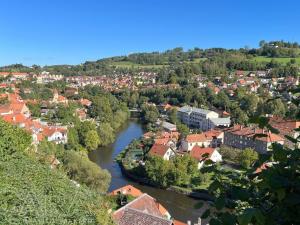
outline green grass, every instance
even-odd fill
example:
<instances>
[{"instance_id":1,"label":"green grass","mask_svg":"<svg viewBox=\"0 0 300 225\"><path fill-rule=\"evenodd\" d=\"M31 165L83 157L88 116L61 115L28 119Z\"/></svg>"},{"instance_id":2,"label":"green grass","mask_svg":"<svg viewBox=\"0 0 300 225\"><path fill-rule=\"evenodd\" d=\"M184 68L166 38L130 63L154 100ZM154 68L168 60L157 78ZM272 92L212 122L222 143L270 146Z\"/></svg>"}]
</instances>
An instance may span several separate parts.
<instances>
[{"instance_id":1,"label":"green grass","mask_svg":"<svg viewBox=\"0 0 300 225\"><path fill-rule=\"evenodd\" d=\"M161 68L165 66L169 66L167 65L143 65L130 62L126 61L122 61L118 62L114 62L110 65L119 67L124 68L133 68L131 67L136 68Z\"/></svg>"},{"instance_id":2,"label":"green grass","mask_svg":"<svg viewBox=\"0 0 300 225\"><path fill-rule=\"evenodd\" d=\"M261 56L256 56L258 57L254 57L253 60L253 61L262 62L269 62L273 59L278 62L281 63L285 64L289 62L290 62L291 59L294 59L292 58L281 58L283 57L277 58L272 58ZM300 65L300 57L296 57L298 58L295 58L297 64Z\"/></svg>"},{"instance_id":3,"label":"green grass","mask_svg":"<svg viewBox=\"0 0 300 225\"><path fill-rule=\"evenodd\" d=\"M127 61L121 61L117 62L113 62L112 61L111 66L115 66L121 68L143 68L147 69L151 68L158 69L164 67L164 66L167 67L169 66L166 60L166 64L157 65L151 64L153 65L144 65L131 62ZM198 58L191 61L187 61L187 63L195 64L206 60L206 58Z\"/></svg>"}]
</instances>

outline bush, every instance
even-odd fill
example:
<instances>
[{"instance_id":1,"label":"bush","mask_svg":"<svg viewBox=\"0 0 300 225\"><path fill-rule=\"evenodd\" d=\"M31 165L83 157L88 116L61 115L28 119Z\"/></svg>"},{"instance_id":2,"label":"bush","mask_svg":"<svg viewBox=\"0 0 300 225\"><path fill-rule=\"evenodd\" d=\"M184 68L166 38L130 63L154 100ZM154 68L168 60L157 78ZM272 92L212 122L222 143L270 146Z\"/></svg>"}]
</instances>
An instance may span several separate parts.
<instances>
[{"instance_id":1,"label":"bush","mask_svg":"<svg viewBox=\"0 0 300 225\"><path fill-rule=\"evenodd\" d=\"M63 157L63 164L65 169L67 173L70 178L75 180L82 184L84 184L97 191L101 193L106 192L108 188L110 183L111 177L108 171L102 169L96 164L90 161L87 156L83 153L72 151L66 151Z\"/></svg>"}]
</instances>

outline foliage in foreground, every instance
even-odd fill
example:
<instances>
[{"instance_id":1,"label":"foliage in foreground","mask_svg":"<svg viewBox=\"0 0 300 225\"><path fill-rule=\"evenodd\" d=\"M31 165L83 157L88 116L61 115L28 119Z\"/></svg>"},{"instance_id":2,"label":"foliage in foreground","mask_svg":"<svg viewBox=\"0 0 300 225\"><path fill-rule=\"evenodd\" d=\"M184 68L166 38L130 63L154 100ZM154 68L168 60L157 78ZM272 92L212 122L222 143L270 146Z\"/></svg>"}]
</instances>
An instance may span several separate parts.
<instances>
[{"instance_id":1,"label":"foliage in foreground","mask_svg":"<svg viewBox=\"0 0 300 225\"><path fill-rule=\"evenodd\" d=\"M67 176L59 171L51 170L49 166L41 163L33 157L28 156L27 151L30 147L31 141L30 136L23 130L14 127L0 120L0 147L1 151L0 166L0 223L3 224L97 224L112 224L111 220L107 212L109 206L102 196L84 186L77 187Z\"/></svg>"},{"instance_id":2,"label":"foliage in foreground","mask_svg":"<svg viewBox=\"0 0 300 225\"><path fill-rule=\"evenodd\" d=\"M85 187L77 187L63 174L59 172L53 171L47 166L43 165L28 157L17 153L12 159L1 163L1 168L0 177L1 181L0 186L0 218L1 224L109 224L110 219L107 213L107 209L101 196Z\"/></svg>"},{"instance_id":3,"label":"foliage in foreground","mask_svg":"<svg viewBox=\"0 0 300 225\"><path fill-rule=\"evenodd\" d=\"M203 218L210 217L210 225L217 225L237 224L244 225L250 224L265 225L281 225L300 224L300 219L299 215L300 209L300 155L299 143L300 137L295 138L287 137L295 144L295 148L291 149L277 144L273 144L271 154L261 158L260 165L267 162L274 162L271 166L261 172L257 173L252 169L247 171L247 173L235 173L231 171L224 171L217 167L211 167L215 172L214 182L210 185L210 193L217 198L213 204L217 211L211 214L210 209L204 213ZM262 117L257 120L260 127L269 127L267 118ZM300 131L298 127L297 131Z\"/></svg>"}]
</instances>

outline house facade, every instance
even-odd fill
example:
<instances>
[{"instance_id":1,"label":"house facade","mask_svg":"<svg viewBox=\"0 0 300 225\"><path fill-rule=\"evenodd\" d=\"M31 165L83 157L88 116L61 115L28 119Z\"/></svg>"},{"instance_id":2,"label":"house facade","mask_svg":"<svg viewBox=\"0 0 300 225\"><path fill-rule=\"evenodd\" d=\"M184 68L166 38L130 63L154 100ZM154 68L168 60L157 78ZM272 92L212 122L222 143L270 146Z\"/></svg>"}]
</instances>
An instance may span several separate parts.
<instances>
[{"instance_id":1,"label":"house facade","mask_svg":"<svg viewBox=\"0 0 300 225\"><path fill-rule=\"evenodd\" d=\"M223 132L219 130L212 130L199 134L191 134L186 136L186 138L181 141L181 147L183 151L187 151L188 152L192 150L194 146L207 147L214 147L212 148L219 147L222 143L223 145L224 137L224 132Z\"/></svg>"},{"instance_id":2,"label":"house facade","mask_svg":"<svg viewBox=\"0 0 300 225\"><path fill-rule=\"evenodd\" d=\"M149 155L152 156L157 156L161 157L165 160L170 160L173 156L174 158L175 154L171 147L167 145L159 144L154 144L151 148L149 152Z\"/></svg>"},{"instance_id":3,"label":"house facade","mask_svg":"<svg viewBox=\"0 0 300 225\"><path fill-rule=\"evenodd\" d=\"M219 118L219 116L216 112L204 109L196 108L188 106L185 106L178 109L178 118L185 124L190 127L192 127L200 129L204 131L210 130L216 127L229 127L230 125L230 119L229 117L225 118Z\"/></svg>"},{"instance_id":4,"label":"house facade","mask_svg":"<svg viewBox=\"0 0 300 225\"><path fill-rule=\"evenodd\" d=\"M269 150L270 146L274 143L284 144L284 138L281 137L268 131L255 127L244 127L241 125L234 125L236 126L224 130L224 144L231 147L240 149L251 148L252 148L261 154L266 154ZM258 136L262 134L265 136Z\"/></svg>"},{"instance_id":5,"label":"house facade","mask_svg":"<svg viewBox=\"0 0 300 225\"><path fill-rule=\"evenodd\" d=\"M222 161L222 157L220 153L214 148L201 148L201 147L196 145L193 148L190 152L191 157L195 158L198 162L198 169L201 169L203 166L206 160L210 160L215 163L220 162Z\"/></svg>"}]
</instances>

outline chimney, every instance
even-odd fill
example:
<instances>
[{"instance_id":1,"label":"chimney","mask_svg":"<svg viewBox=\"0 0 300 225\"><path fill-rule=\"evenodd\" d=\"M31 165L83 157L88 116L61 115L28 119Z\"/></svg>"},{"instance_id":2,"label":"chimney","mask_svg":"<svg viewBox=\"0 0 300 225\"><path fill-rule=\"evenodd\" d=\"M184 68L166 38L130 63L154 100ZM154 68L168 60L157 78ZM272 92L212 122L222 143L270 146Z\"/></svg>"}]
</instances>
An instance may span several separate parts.
<instances>
[{"instance_id":1,"label":"chimney","mask_svg":"<svg viewBox=\"0 0 300 225\"><path fill-rule=\"evenodd\" d=\"M187 221L187 224L190 225L191 225L191 221Z\"/></svg>"}]
</instances>

